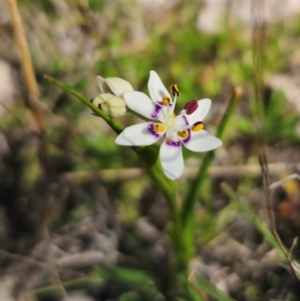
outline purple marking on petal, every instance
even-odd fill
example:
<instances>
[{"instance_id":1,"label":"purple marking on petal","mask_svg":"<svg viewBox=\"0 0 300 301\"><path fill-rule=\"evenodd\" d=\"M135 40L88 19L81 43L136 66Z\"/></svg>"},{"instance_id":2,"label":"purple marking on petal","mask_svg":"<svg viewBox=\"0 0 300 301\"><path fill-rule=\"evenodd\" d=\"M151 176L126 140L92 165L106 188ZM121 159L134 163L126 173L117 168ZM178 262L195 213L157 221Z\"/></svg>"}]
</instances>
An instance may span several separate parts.
<instances>
[{"instance_id":1,"label":"purple marking on petal","mask_svg":"<svg viewBox=\"0 0 300 301\"><path fill-rule=\"evenodd\" d=\"M154 111L152 112L151 117L154 119L158 119L160 110L162 109L162 106L161 106L157 104L156 103Z\"/></svg>"},{"instance_id":2,"label":"purple marking on petal","mask_svg":"<svg viewBox=\"0 0 300 301\"><path fill-rule=\"evenodd\" d=\"M180 147L180 141L173 141L170 139L166 139L166 144L170 146L179 147Z\"/></svg>"},{"instance_id":3,"label":"purple marking on petal","mask_svg":"<svg viewBox=\"0 0 300 301\"><path fill-rule=\"evenodd\" d=\"M154 124L149 124L148 129L151 134L156 138L159 139L161 136L156 132L154 128Z\"/></svg>"},{"instance_id":4,"label":"purple marking on petal","mask_svg":"<svg viewBox=\"0 0 300 301\"><path fill-rule=\"evenodd\" d=\"M183 143L188 143L190 141L191 137L191 130L189 129L187 129L188 133L188 136L184 139L183 140L182 139Z\"/></svg>"},{"instance_id":5,"label":"purple marking on petal","mask_svg":"<svg viewBox=\"0 0 300 301\"><path fill-rule=\"evenodd\" d=\"M187 116L182 115L184 116L182 116L184 120L186 125L189 125L188 121L186 117Z\"/></svg>"}]
</instances>

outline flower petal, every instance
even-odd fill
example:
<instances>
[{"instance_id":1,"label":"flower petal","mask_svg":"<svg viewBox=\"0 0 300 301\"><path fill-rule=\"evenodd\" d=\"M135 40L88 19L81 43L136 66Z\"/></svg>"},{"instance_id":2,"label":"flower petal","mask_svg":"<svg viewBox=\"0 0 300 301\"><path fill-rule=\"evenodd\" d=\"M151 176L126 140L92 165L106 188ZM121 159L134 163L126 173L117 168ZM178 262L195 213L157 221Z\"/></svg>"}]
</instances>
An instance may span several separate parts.
<instances>
[{"instance_id":1,"label":"flower petal","mask_svg":"<svg viewBox=\"0 0 300 301\"><path fill-rule=\"evenodd\" d=\"M97 83L99 88L102 93L111 93L116 96L122 96L125 92L132 91L133 91L133 88L131 84L127 81L117 77L109 78L104 79L103 77L99 76L97 76Z\"/></svg>"},{"instance_id":2,"label":"flower petal","mask_svg":"<svg viewBox=\"0 0 300 301\"><path fill-rule=\"evenodd\" d=\"M179 113L175 118L174 124L176 129L176 130L181 131L185 130L186 129L190 128L189 122L188 121L186 117L186 115L183 111Z\"/></svg>"},{"instance_id":3,"label":"flower petal","mask_svg":"<svg viewBox=\"0 0 300 301\"><path fill-rule=\"evenodd\" d=\"M105 102L101 105L101 109L107 114L112 117L117 118L121 116L125 115L126 111L126 104L123 98L113 96L110 98Z\"/></svg>"},{"instance_id":4,"label":"flower petal","mask_svg":"<svg viewBox=\"0 0 300 301\"><path fill-rule=\"evenodd\" d=\"M207 131L203 130L197 131L199 132L194 132L190 129L190 135L186 138L182 139L180 138L185 147L192 151L199 152L209 151L219 147L222 145L222 141L218 138L214 136L209 134Z\"/></svg>"},{"instance_id":5,"label":"flower petal","mask_svg":"<svg viewBox=\"0 0 300 301\"><path fill-rule=\"evenodd\" d=\"M97 80L97 84L99 89L101 93L111 93L110 89L109 88L106 83L104 78L100 76L98 76L96 78Z\"/></svg>"},{"instance_id":6,"label":"flower petal","mask_svg":"<svg viewBox=\"0 0 300 301\"><path fill-rule=\"evenodd\" d=\"M106 78L105 80L108 86L114 95L121 97L125 92L131 91L135 91L134 90L131 84L127 81L123 79L116 77L112 77L114 78Z\"/></svg>"},{"instance_id":7,"label":"flower petal","mask_svg":"<svg viewBox=\"0 0 300 301\"><path fill-rule=\"evenodd\" d=\"M151 99L145 94L141 92L135 91L131 92L126 92L123 96L128 107L133 111L146 118L154 120L159 120L164 121L161 119L163 114L162 109L162 107L158 105L155 105Z\"/></svg>"},{"instance_id":8,"label":"flower petal","mask_svg":"<svg viewBox=\"0 0 300 301\"><path fill-rule=\"evenodd\" d=\"M197 122L202 121L207 114L210 109L211 105L211 100L207 98L197 101L198 108L190 114L189 115L186 110L185 112L186 112L185 116L190 126Z\"/></svg>"},{"instance_id":9,"label":"flower petal","mask_svg":"<svg viewBox=\"0 0 300 301\"><path fill-rule=\"evenodd\" d=\"M166 176L172 180L176 180L177 179L182 175L184 168L184 163L182 153L181 144L179 140L172 140L168 138L168 134L167 137L160 147L160 158L162 167L164 172Z\"/></svg>"},{"instance_id":10,"label":"flower petal","mask_svg":"<svg viewBox=\"0 0 300 301\"><path fill-rule=\"evenodd\" d=\"M118 135L118 136L115 141L116 143L120 145L133 146L150 145L155 143L156 142L164 135L165 131L159 132L157 132L153 130L153 126L154 124L150 122L146 123L144 123L133 125L124 129L122 133Z\"/></svg>"},{"instance_id":11,"label":"flower petal","mask_svg":"<svg viewBox=\"0 0 300 301\"><path fill-rule=\"evenodd\" d=\"M148 83L148 88L151 99L157 104L158 102L162 102L163 97L165 97L165 96L169 98L171 103L172 103L172 99L168 91L162 82L160 78L156 72L154 71L150 71L150 75Z\"/></svg>"},{"instance_id":12,"label":"flower petal","mask_svg":"<svg viewBox=\"0 0 300 301\"><path fill-rule=\"evenodd\" d=\"M99 105L100 105L108 100L109 98L114 97L112 94L108 93L102 93L100 94L90 101L96 106L99 107Z\"/></svg>"}]
</instances>

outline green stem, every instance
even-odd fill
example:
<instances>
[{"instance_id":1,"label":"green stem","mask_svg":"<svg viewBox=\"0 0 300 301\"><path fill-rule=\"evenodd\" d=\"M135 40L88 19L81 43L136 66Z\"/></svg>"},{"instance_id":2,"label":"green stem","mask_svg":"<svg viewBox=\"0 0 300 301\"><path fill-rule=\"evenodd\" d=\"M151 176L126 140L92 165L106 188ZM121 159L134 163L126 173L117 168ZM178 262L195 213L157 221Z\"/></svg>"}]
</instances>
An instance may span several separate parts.
<instances>
[{"instance_id":1,"label":"green stem","mask_svg":"<svg viewBox=\"0 0 300 301\"><path fill-rule=\"evenodd\" d=\"M77 98L86 105L95 113L104 119L111 127L114 131L118 134L122 132L124 128L117 122L109 116L106 114L87 99L79 93L70 87L51 77L47 75L44 75L44 78L50 82L54 84L60 88L64 91L76 97Z\"/></svg>"}]
</instances>

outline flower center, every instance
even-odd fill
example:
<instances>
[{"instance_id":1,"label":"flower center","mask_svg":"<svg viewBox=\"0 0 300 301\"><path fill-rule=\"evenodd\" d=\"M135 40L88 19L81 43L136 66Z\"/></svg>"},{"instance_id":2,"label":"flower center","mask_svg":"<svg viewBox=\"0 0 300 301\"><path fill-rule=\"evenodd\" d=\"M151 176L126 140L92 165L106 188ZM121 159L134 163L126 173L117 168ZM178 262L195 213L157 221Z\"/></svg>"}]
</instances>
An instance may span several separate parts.
<instances>
[{"instance_id":1,"label":"flower center","mask_svg":"<svg viewBox=\"0 0 300 301\"><path fill-rule=\"evenodd\" d=\"M174 112L167 120L166 123L165 123L169 130L173 128L174 128L175 124L175 118L176 116Z\"/></svg>"}]
</instances>

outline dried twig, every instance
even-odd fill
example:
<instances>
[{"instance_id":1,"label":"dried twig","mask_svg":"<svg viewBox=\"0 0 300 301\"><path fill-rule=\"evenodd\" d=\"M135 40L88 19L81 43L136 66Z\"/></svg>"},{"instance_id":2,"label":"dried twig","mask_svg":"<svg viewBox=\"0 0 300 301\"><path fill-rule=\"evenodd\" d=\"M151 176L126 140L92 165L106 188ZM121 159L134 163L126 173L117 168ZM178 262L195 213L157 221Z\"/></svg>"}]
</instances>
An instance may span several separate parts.
<instances>
[{"instance_id":1,"label":"dried twig","mask_svg":"<svg viewBox=\"0 0 300 301\"><path fill-rule=\"evenodd\" d=\"M266 198L267 211L269 217L270 229L285 256L292 272L296 279L300 280L295 272L292 261L290 260L288 252L283 244L277 231L275 215L273 210L272 203L271 191L269 188L270 182L266 151L265 147L264 118L263 88L264 64L265 35L266 29L265 9L263 0L252 0L252 15L253 29L252 33L253 39L253 53L254 75L254 80L253 80L255 96L255 110L253 119L254 121L254 125L258 136L259 142L258 156L262 174L264 190Z\"/></svg>"},{"instance_id":2,"label":"dried twig","mask_svg":"<svg viewBox=\"0 0 300 301\"><path fill-rule=\"evenodd\" d=\"M56 268L49 264L42 262L36 260L26 256L19 254L14 254L0 249L0 258L3 258L7 260L14 260L28 263L30 265L38 266L39 268L49 270L52 274L57 285L59 285L61 289L62 294L67 297L67 294L62 284L61 280L59 276Z\"/></svg>"},{"instance_id":3,"label":"dried twig","mask_svg":"<svg viewBox=\"0 0 300 301\"><path fill-rule=\"evenodd\" d=\"M77 182L82 182L90 180L94 178L100 179L103 181L117 181L115 180L123 181L132 180L141 177L144 173L143 169L139 168L126 168L124 169L110 169L98 171L87 171L67 172L62 175L63 178ZM261 167L258 165L232 165L230 166L213 166L208 169L208 175L211 177L242 177L240 176L254 177L261 176ZM268 165L268 171L270 175L277 176L279 172L285 171L300 170L300 163L295 164L289 163L272 163ZM187 167L184 172L183 177L194 177L199 168Z\"/></svg>"},{"instance_id":4,"label":"dried twig","mask_svg":"<svg viewBox=\"0 0 300 301\"><path fill-rule=\"evenodd\" d=\"M38 85L36 81L28 46L26 39L24 30L21 18L16 0L6 0L8 4L10 11L13 28L17 45L21 53L22 58L21 59L21 64L25 82L30 94L35 97L39 98L40 95Z\"/></svg>"},{"instance_id":5,"label":"dried twig","mask_svg":"<svg viewBox=\"0 0 300 301\"><path fill-rule=\"evenodd\" d=\"M289 181L297 179L300 180L300 174L296 173L294 173L279 181L277 181L275 182L270 185L269 184L269 189L271 190L275 190L274 189L281 186L285 183Z\"/></svg>"},{"instance_id":6,"label":"dried twig","mask_svg":"<svg viewBox=\"0 0 300 301\"><path fill-rule=\"evenodd\" d=\"M42 107L39 102L40 94L33 67L28 45L26 39L25 33L22 22L18 7L17 0L6 0L10 11L12 25L13 27L15 38L16 43L21 55L21 64L24 80L29 93L28 102L29 106L33 113L35 119L38 126L38 131L43 134L44 130L44 120L42 112Z\"/></svg>"}]
</instances>

